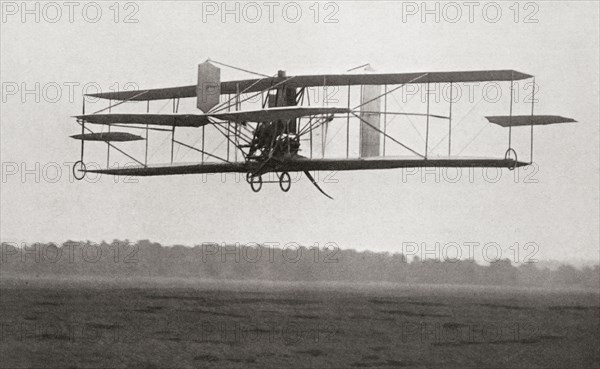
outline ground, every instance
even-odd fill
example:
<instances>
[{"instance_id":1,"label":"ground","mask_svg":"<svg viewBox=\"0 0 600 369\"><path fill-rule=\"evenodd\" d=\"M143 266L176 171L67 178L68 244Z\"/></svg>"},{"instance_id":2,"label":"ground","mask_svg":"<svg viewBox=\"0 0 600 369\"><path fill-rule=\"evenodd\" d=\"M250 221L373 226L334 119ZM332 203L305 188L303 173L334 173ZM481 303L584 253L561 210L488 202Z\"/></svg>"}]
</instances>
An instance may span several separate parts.
<instances>
[{"instance_id":1,"label":"ground","mask_svg":"<svg viewBox=\"0 0 600 369\"><path fill-rule=\"evenodd\" d=\"M403 367L426 368L597 368L600 364L599 304L597 292L502 288L375 284L216 282L189 280L128 280L16 279L3 277L0 284L1 368L37 367L42 368L193 368L216 367L223 368L394 368Z\"/></svg>"}]
</instances>

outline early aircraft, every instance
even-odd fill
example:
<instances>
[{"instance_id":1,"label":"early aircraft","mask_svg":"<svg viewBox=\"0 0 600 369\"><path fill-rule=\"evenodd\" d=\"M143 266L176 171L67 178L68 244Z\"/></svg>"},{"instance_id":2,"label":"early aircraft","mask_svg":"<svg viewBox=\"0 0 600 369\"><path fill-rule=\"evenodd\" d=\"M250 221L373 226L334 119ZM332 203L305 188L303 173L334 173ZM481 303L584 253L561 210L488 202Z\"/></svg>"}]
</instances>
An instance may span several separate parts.
<instances>
[{"instance_id":1,"label":"early aircraft","mask_svg":"<svg viewBox=\"0 0 600 369\"><path fill-rule=\"evenodd\" d=\"M225 64L208 60L198 66L198 80L197 85L132 91L108 92L89 95L98 98L110 100L109 107L92 114L85 114L85 101L82 115L75 116L82 133L71 137L81 140L81 157L72 168L76 179L83 179L86 173L138 176L173 175L204 173L244 173L253 191L258 192L262 187L264 174L277 172L280 189L287 192L291 185L290 172L303 172L320 192L329 197L320 187L310 172L325 170L339 171L420 167L493 167L513 169L531 163L533 147L533 126L576 121L559 116L533 114L533 97L530 115L513 115L513 101L511 97L509 115L486 117L488 121L509 129L509 143L503 158L468 158L451 156L450 147L452 131L452 96L448 116L430 114L429 88L430 84L449 84L458 83L491 81L510 82L512 98L513 82L534 77L512 70L377 74L373 73L287 76L282 70L274 76L224 82L220 81L220 69L215 64ZM423 84L427 86L426 113L413 113L426 118L425 148L421 153L390 135L386 125L388 115L411 113L387 112L387 95L410 84ZM327 140L322 140L323 149L321 157L313 157L313 131L327 126L334 119L346 120L346 156L342 158L326 158L324 153ZM117 168L87 169L84 160L84 141L101 141L108 144L108 154L112 147L138 164ZM148 130L167 131L171 133L171 163L163 165L148 165ZM347 87L347 101L344 107L309 106L304 102L311 87L332 87ZM430 118L448 120L448 157L429 157L429 138ZM516 152L511 145L512 129L516 126L531 126L531 151L528 162L518 160ZM205 150L204 131L207 126L212 127L223 136L228 148L226 158ZM202 128L202 146L198 147L175 140L175 129L181 127ZM202 153L202 161L198 163L173 163L173 149L176 144ZM124 142L146 140L145 161L138 160L116 146L113 142ZM113 113L110 109L124 103L147 101L146 113ZM149 114L149 101L173 100L173 114ZM178 114L179 100L184 98L196 98L196 106L203 114ZM358 141L358 157L350 157L350 119L360 125ZM385 146L390 140L412 154L408 157L387 156ZM351 86L360 86L360 104L351 108ZM111 127L132 128L145 130L145 137L125 132L110 131ZM259 98L261 106L257 109L242 110L242 103L252 98ZM86 123L108 125L108 132L93 132ZM235 159L230 157L230 144L234 149ZM299 153L304 148L310 150L310 155ZM205 156L215 160L204 160Z\"/></svg>"}]
</instances>

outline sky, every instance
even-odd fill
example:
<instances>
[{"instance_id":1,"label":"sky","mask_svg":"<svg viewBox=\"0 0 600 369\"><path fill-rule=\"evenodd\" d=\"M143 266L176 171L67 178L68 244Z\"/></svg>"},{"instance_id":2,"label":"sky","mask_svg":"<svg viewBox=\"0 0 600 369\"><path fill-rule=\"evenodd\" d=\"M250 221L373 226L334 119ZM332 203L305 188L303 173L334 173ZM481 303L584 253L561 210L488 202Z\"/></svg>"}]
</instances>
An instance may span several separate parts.
<instances>
[{"instance_id":1,"label":"sky","mask_svg":"<svg viewBox=\"0 0 600 369\"><path fill-rule=\"evenodd\" d=\"M323 244L331 241L341 248L395 252L410 250L410 243L440 251L448 244L478 243L499 245L504 257L533 254L537 260L599 261L599 6L597 2L476 2L472 7L459 3L384 2L380 1L238 3L173 1L121 2L27 3L3 1L0 33L2 94L1 117L1 239L8 242L63 242L69 240L149 239L164 244L236 243ZM512 69L537 76L535 114L554 114L575 118L579 123L538 127L535 131L534 166L514 171L443 171L403 170L320 173L321 185L335 200L324 198L305 178L293 184L290 192L282 193L276 185L265 185L258 195L232 176L189 176L126 178L103 177L79 182L72 179L69 164L79 159L80 143L67 136L80 133L72 116L81 113L82 93L126 87L153 88L195 84L197 64L209 59L270 75L285 69L288 75L339 73L368 62L376 72L414 72L497 69ZM461 100L454 109L453 155L504 157L508 133L504 128L485 123L484 115L508 114L507 84L500 99L491 98L486 86L462 87ZM423 145L424 120L398 119L390 130L414 146ZM151 133L151 162L167 162L169 154L168 135ZM420 96L399 91L390 105L398 110L424 112ZM521 160L529 159L529 127L513 129L513 142ZM446 126L438 122L432 124L433 156L446 154ZM525 80L516 86L515 114L529 114L528 87ZM88 143L85 159L106 164L106 145ZM254 78L248 74L221 66L222 80ZM223 151L222 139L207 132L207 147ZM198 132L186 130L176 136L188 143L198 142ZM152 103L152 112L170 112L169 101ZM194 161L194 155L179 148L176 161ZM139 104L126 104L117 111L141 112L145 107ZM432 104L432 113L447 114L447 103ZM183 101L180 111L196 112L193 100ZM106 107L106 102L87 103L88 112ZM113 151L111 161L124 163L128 160ZM340 155L340 145L333 143L328 155ZM132 149L137 157L143 156L143 142ZM344 132L332 126L330 130L343 142ZM345 104L345 91L337 91L338 103Z\"/></svg>"}]
</instances>

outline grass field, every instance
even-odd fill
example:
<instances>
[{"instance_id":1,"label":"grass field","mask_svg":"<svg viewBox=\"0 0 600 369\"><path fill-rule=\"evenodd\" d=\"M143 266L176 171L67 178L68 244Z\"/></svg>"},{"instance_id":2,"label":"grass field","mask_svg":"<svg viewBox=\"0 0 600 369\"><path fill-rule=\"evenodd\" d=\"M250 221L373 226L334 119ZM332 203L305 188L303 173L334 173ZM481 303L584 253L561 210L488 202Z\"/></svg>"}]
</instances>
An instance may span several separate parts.
<instances>
[{"instance_id":1,"label":"grass field","mask_svg":"<svg viewBox=\"0 0 600 369\"><path fill-rule=\"evenodd\" d=\"M110 281L104 280L20 280L4 278L0 284L1 333L0 368L34 367L39 368L195 368L214 367L237 368L405 368L596 368L600 365L599 300L596 292L525 290L479 287L326 284L322 283L224 283L181 280Z\"/></svg>"}]
</instances>

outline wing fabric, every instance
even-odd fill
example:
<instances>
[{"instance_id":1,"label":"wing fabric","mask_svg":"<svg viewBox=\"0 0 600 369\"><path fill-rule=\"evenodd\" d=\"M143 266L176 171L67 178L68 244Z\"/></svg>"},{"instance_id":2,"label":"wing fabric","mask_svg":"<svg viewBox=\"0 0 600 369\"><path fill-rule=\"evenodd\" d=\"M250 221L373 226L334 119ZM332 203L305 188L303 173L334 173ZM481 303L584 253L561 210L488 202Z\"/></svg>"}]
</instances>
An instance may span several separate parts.
<instances>
[{"instance_id":1,"label":"wing fabric","mask_svg":"<svg viewBox=\"0 0 600 369\"><path fill-rule=\"evenodd\" d=\"M386 157L375 157L371 158L333 159L311 159L305 158L287 161L277 168L278 171L315 171L324 170L339 171L368 170L406 168L433 167L450 167L455 168L468 167L498 167L513 168L528 165L528 163L515 161L510 159L498 158L467 158L449 157L424 159L416 157L404 157L400 158Z\"/></svg>"},{"instance_id":2,"label":"wing fabric","mask_svg":"<svg viewBox=\"0 0 600 369\"><path fill-rule=\"evenodd\" d=\"M119 142L128 142L133 141L146 140L143 137L124 132L102 132L100 133L89 133L70 136L72 138L80 140L91 141L103 141L108 142L112 141Z\"/></svg>"},{"instance_id":3,"label":"wing fabric","mask_svg":"<svg viewBox=\"0 0 600 369\"><path fill-rule=\"evenodd\" d=\"M236 122L260 122L292 119L307 116L326 114L346 113L349 111L344 108L322 107L281 107L275 108L258 110L229 112L210 114L103 114L81 115L75 117L90 123L103 124L145 124L182 127L200 127L211 123L209 117Z\"/></svg>"},{"instance_id":4,"label":"wing fabric","mask_svg":"<svg viewBox=\"0 0 600 369\"><path fill-rule=\"evenodd\" d=\"M348 113L348 109L344 108L324 107L279 107L275 108L249 111L240 111L212 114L208 114L212 117L223 120L227 120L235 122L245 122L243 121L259 122L274 121L280 119L284 120L297 118L301 117L328 114Z\"/></svg>"},{"instance_id":5,"label":"wing fabric","mask_svg":"<svg viewBox=\"0 0 600 369\"><path fill-rule=\"evenodd\" d=\"M141 176L152 176L175 175L213 173L236 173L234 172L245 173L247 170L247 163L220 163L206 162L199 164L182 164L160 165L137 166L131 165L120 168L98 169L92 169L84 170L84 172L96 173L112 175Z\"/></svg>"},{"instance_id":6,"label":"wing fabric","mask_svg":"<svg viewBox=\"0 0 600 369\"><path fill-rule=\"evenodd\" d=\"M269 171L276 172L316 171L325 170L343 171L387 169L421 167L488 167L511 168L528 165L528 163L516 161L510 159L486 158L447 158L425 159L408 157L400 158L385 157L387 158L341 159L313 159L303 158L288 160L277 164L270 168ZM143 176L176 175L210 173L230 173L234 172L245 173L252 172L258 169L260 163L252 162L215 163L162 165L148 166L129 166L122 168L87 170L86 172L116 175Z\"/></svg>"},{"instance_id":7,"label":"wing fabric","mask_svg":"<svg viewBox=\"0 0 600 369\"><path fill-rule=\"evenodd\" d=\"M520 115L514 116L489 116L485 118L491 123L497 124L503 127L518 126L543 125L577 122L571 118L566 118L561 116L547 115Z\"/></svg>"},{"instance_id":8,"label":"wing fabric","mask_svg":"<svg viewBox=\"0 0 600 369\"><path fill-rule=\"evenodd\" d=\"M379 85L392 85L408 83L431 83L505 81L514 81L534 77L531 75L512 70L485 70L481 71L424 72L416 73L359 74L308 75L289 77L270 77L259 79L255 79L221 82L221 94L235 94L239 91L250 93L267 90L273 86L288 80L285 84L286 88L320 87L325 86ZM107 92L87 95L93 97L106 99L140 101L196 97L196 85L131 91Z\"/></svg>"},{"instance_id":9,"label":"wing fabric","mask_svg":"<svg viewBox=\"0 0 600 369\"><path fill-rule=\"evenodd\" d=\"M120 114L103 114L81 115L75 117L90 123L103 124L147 124L163 126L190 127L199 127L210 123L207 116L200 114Z\"/></svg>"},{"instance_id":10,"label":"wing fabric","mask_svg":"<svg viewBox=\"0 0 600 369\"><path fill-rule=\"evenodd\" d=\"M196 85L192 85L188 86L151 89L126 91L108 92L92 94L87 94L86 96L94 97L104 99L109 99L121 101L123 100L138 101L147 101L180 98L189 98L196 97Z\"/></svg>"}]
</instances>

